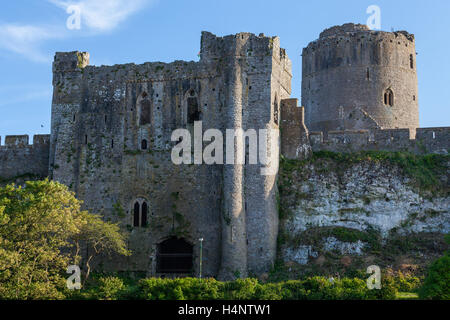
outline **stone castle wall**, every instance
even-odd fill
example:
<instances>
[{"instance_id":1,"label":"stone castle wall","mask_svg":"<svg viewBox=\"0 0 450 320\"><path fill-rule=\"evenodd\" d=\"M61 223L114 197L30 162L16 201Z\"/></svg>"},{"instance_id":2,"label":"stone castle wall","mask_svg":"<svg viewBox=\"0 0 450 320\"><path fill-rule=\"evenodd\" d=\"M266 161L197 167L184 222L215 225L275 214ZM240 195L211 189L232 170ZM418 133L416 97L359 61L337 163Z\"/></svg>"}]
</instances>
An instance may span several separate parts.
<instances>
[{"instance_id":1,"label":"stone castle wall","mask_svg":"<svg viewBox=\"0 0 450 320\"><path fill-rule=\"evenodd\" d=\"M321 131L309 131L304 122L304 107L297 107L297 99L287 99L282 101L281 142L281 154L286 157L292 159L302 159L308 156L311 151L353 152L366 151L404 151L416 154L424 154L435 153L448 154L450 151L450 127L417 128L413 134L408 128L404 129L377 129L330 131L325 133Z\"/></svg>"},{"instance_id":2,"label":"stone castle wall","mask_svg":"<svg viewBox=\"0 0 450 320\"><path fill-rule=\"evenodd\" d=\"M312 42L302 51L302 104L305 108L305 122L309 130L324 132L349 129L353 130L378 128L383 129L408 128L413 132L419 125L418 102L418 89L416 67L416 57L414 36L403 31L393 32L370 31L367 26L350 24L346 24L325 30L316 41ZM392 91L393 97L392 105L384 101L384 93Z\"/></svg>"},{"instance_id":3,"label":"stone castle wall","mask_svg":"<svg viewBox=\"0 0 450 320\"><path fill-rule=\"evenodd\" d=\"M277 37L243 33L222 37L202 32L200 62L177 61L170 63L157 62L108 66L89 66L89 53L77 52L56 53L53 65L53 94L50 135L35 136L33 145L28 145L28 136L8 136L5 146L0 146L0 179L13 178L22 175L47 176L68 186L92 213L101 213L106 220L120 223L129 233L129 246L133 253L131 257L105 257L101 267L106 270L143 271L156 276L156 256L158 244L173 236L185 239L194 249L194 275L198 272L199 238L203 238L203 275L228 279L267 272L272 266L276 256L279 225L277 175L261 175L262 164L209 165L196 163L176 165L171 162L171 150L178 142L171 141L172 131L181 128L188 129L195 141L194 128L202 120L201 133L211 128L219 129L225 138L226 129L280 129L280 138L269 157L270 165L278 162L280 153L287 158L305 159L313 151L355 152L365 150L408 151L418 154L450 152L450 128L418 128L417 83L415 60L412 69L409 58L414 51L414 37L404 32L390 33L369 31L361 25L346 25L325 30L318 41L312 43L303 51L303 68L302 101L305 107L297 107L298 99L291 99L291 63ZM149 205L148 227L133 226L134 203L144 201ZM394 106L383 106L383 91L389 88L394 91Z\"/></svg>"},{"instance_id":4,"label":"stone castle wall","mask_svg":"<svg viewBox=\"0 0 450 320\"><path fill-rule=\"evenodd\" d=\"M202 35L200 62L147 63L140 65L88 66L88 53L73 52L56 54L54 64L50 169L53 179L70 186L90 211L103 214L107 220L122 222L130 232L130 246L134 253L130 258L114 258L114 262L105 262L103 267L118 270L146 271L155 275L157 244L173 235L181 237L194 245L195 271L198 265L198 239L203 237L203 271L205 276L218 275L224 279L253 272L269 271L275 258L277 233L276 176L261 176L259 165L174 165L171 161L171 149L177 143L170 141L173 130L183 127L193 131L189 106L195 100L198 120L202 121L204 131L210 127L221 130L237 128L249 129L276 128L280 100L290 96L291 63L279 45L279 39L245 33L220 38L204 31ZM132 227L132 210L136 199L145 199L150 207L149 228ZM270 157L278 160L278 151ZM142 148L144 139L148 147Z\"/></svg>"},{"instance_id":5,"label":"stone castle wall","mask_svg":"<svg viewBox=\"0 0 450 320\"><path fill-rule=\"evenodd\" d=\"M338 152L352 152L372 150L377 151L405 151L417 154L439 153L446 154L450 152L450 127L438 127L436 128L417 128L415 137L411 136L408 129L365 130L353 131L334 131L328 132L328 137L324 138L323 132L309 132L310 141L313 151L317 151L324 150Z\"/></svg>"},{"instance_id":6,"label":"stone castle wall","mask_svg":"<svg viewBox=\"0 0 450 320\"><path fill-rule=\"evenodd\" d=\"M19 136L5 136L5 145L1 145L1 136L0 139L0 178L4 180L9 180L13 181L17 178L23 176L44 178L48 176L48 169L49 163L48 159L49 151L49 145L50 135L34 135L33 144L29 144L29 135L21 135Z\"/></svg>"}]
</instances>

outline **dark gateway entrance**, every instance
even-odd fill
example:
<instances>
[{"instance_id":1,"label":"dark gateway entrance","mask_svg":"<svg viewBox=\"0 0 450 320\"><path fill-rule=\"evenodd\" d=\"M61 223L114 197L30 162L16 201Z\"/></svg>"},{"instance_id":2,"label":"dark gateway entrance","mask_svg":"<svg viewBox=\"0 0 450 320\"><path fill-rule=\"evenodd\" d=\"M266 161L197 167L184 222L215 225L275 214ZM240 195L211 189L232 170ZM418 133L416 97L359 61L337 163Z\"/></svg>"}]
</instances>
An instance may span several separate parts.
<instances>
[{"instance_id":1,"label":"dark gateway entrance","mask_svg":"<svg viewBox=\"0 0 450 320\"><path fill-rule=\"evenodd\" d=\"M157 256L157 262L156 273L191 273L193 268L193 246L187 242L183 239L172 237L162 242L158 245Z\"/></svg>"}]
</instances>

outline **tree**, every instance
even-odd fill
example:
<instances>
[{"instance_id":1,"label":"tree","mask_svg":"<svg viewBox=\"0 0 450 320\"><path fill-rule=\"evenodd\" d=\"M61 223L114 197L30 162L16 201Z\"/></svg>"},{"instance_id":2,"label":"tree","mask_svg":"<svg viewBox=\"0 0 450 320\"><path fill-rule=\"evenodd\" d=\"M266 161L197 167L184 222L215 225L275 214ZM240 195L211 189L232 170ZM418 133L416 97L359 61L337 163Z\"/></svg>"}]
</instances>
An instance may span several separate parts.
<instances>
[{"instance_id":1,"label":"tree","mask_svg":"<svg viewBox=\"0 0 450 320\"><path fill-rule=\"evenodd\" d=\"M125 243L117 225L101 221L100 217L81 210L81 203L67 187L56 182L46 180L26 182L25 187L10 185L0 188L0 299L59 299L64 298L63 291L65 287L66 267L75 261L77 253L72 250L75 242L80 246L80 240L86 240L99 246L122 254L129 254L125 247ZM103 245L96 244L95 236L102 236ZM90 223L103 230L90 231Z\"/></svg>"},{"instance_id":2,"label":"tree","mask_svg":"<svg viewBox=\"0 0 450 320\"><path fill-rule=\"evenodd\" d=\"M83 244L87 246L88 252L85 263L86 267L86 273L84 282L87 280L91 271L91 263L93 258L102 254L109 254L116 253L122 255L130 255L130 251L126 249L125 235L121 233L118 225L103 221L101 216L97 215L93 215L82 211L81 216L83 222L79 233L75 235L74 240L76 249L75 256L75 261L80 261L80 249Z\"/></svg>"},{"instance_id":3,"label":"tree","mask_svg":"<svg viewBox=\"0 0 450 320\"><path fill-rule=\"evenodd\" d=\"M422 287L419 291L419 295L421 299L449 300L450 300L450 254L447 250L442 257L436 260L432 263L428 269L428 271ZM446 234L446 242L450 245L450 236Z\"/></svg>"}]
</instances>

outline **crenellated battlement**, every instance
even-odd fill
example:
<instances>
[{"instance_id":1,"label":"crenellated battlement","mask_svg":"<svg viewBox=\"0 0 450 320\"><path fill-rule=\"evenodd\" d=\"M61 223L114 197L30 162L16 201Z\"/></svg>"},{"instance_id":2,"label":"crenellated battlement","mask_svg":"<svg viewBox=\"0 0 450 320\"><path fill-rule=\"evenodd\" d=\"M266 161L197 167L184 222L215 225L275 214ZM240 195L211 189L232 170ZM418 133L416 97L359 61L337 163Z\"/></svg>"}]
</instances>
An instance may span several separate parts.
<instances>
[{"instance_id":1,"label":"crenellated battlement","mask_svg":"<svg viewBox=\"0 0 450 320\"><path fill-rule=\"evenodd\" d=\"M309 140L313 151L319 151L324 150L338 152L352 152L373 150L380 151L408 151L416 154L437 153L448 153L450 150L450 127L439 127L437 128L418 128L415 137L411 136L409 129L391 129L361 130L329 131L327 137L321 132L309 132Z\"/></svg>"},{"instance_id":2,"label":"crenellated battlement","mask_svg":"<svg viewBox=\"0 0 450 320\"><path fill-rule=\"evenodd\" d=\"M277 173L265 175L263 162L229 165L199 163L196 155L192 166L184 163L189 148L183 148L183 165L175 164L170 150L178 129L186 129L194 135L194 151L197 155L197 132L204 133L204 142L209 129L224 130L280 130L280 141L265 141L271 152L267 155L268 164L277 166L280 154L289 159L306 159L314 151L355 152L367 150L407 151L417 154L450 152L450 127L418 129L418 95L414 36L406 32L371 31L365 25L346 24L325 30L303 50L302 107L298 107L298 100L291 97L292 64L278 37L241 33L221 37L208 32L202 32L199 61L147 62L140 64L131 63L108 66L89 65L89 52L56 52L53 64L53 91L50 135L34 135L32 144L28 135L13 135L0 138L0 184L48 177L65 185L83 201L83 209L100 213L106 220L116 222L131 229L129 241L132 257L102 261L105 271L127 270L156 275L165 273L159 262L160 246L176 234L192 246L192 252L199 252L197 239L204 237L204 275L227 280L250 274L261 275L271 270L276 257L279 225L279 194L277 190ZM198 257L193 255L191 269L197 274ZM214 142L204 144L205 150L220 142L214 138ZM201 120L201 130L196 128Z\"/></svg>"},{"instance_id":3,"label":"crenellated battlement","mask_svg":"<svg viewBox=\"0 0 450 320\"><path fill-rule=\"evenodd\" d=\"M321 131L309 131L304 121L304 107L297 107L297 99L286 99L281 101L281 152L283 156L293 159L300 159L308 156L309 150L316 151L350 152L369 151L407 151L416 154L439 153L446 154L450 152L450 127L417 128L414 135L409 129L384 129L329 131L325 133Z\"/></svg>"},{"instance_id":4,"label":"crenellated battlement","mask_svg":"<svg viewBox=\"0 0 450 320\"><path fill-rule=\"evenodd\" d=\"M47 134L43 135L34 135L32 144L29 143L29 135L11 135L5 136L5 143L6 144L2 145L2 138L0 135L0 149L13 148L19 148L40 147L44 147L49 146L50 140L50 135Z\"/></svg>"},{"instance_id":5,"label":"crenellated battlement","mask_svg":"<svg viewBox=\"0 0 450 320\"><path fill-rule=\"evenodd\" d=\"M222 37L217 36L209 32L203 31L201 39L201 61L218 58L222 58L226 56L240 56L244 57L259 56L269 56L273 54L281 58L286 58L284 49L280 49L280 41L278 36L270 37L266 36L262 33L257 36L255 34L243 32L233 35L229 35Z\"/></svg>"},{"instance_id":6,"label":"crenellated battlement","mask_svg":"<svg viewBox=\"0 0 450 320\"><path fill-rule=\"evenodd\" d=\"M302 104L305 108L305 123L311 131L327 131L391 128L408 128L413 132L419 125L419 100L416 53L414 36L405 31L389 32L369 30L365 25L345 24L325 30L316 41L311 42L302 52Z\"/></svg>"},{"instance_id":7,"label":"crenellated battlement","mask_svg":"<svg viewBox=\"0 0 450 320\"><path fill-rule=\"evenodd\" d=\"M49 153L50 139L50 135L33 135L33 144L29 144L29 135L11 135L5 137L5 144L1 146L1 136L0 139L0 180L8 180L15 181L15 177L26 176L33 176L43 178L48 176Z\"/></svg>"}]
</instances>

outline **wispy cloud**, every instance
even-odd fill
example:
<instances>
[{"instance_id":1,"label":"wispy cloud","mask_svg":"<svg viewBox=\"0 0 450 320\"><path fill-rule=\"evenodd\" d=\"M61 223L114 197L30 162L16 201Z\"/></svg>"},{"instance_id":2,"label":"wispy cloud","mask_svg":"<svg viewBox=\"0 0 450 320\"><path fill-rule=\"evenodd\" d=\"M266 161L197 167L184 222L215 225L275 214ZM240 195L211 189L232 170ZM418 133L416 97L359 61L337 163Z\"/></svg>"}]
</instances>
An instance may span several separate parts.
<instances>
[{"instance_id":1,"label":"wispy cloud","mask_svg":"<svg viewBox=\"0 0 450 320\"><path fill-rule=\"evenodd\" d=\"M82 25L92 30L102 32L112 30L134 13L138 11L151 2L151 0L110 0L106 1L102 0L84 0L78 1L56 0L47 0L65 10L66 10L71 6L76 6L80 9L81 15Z\"/></svg>"},{"instance_id":2,"label":"wispy cloud","mask_svg":"<svg viewBox=\"0 0 450 320\"><path fill-rule=\"evenodd\" d=\"M49 57L40 51L40 44L44 41L62 37L62 33L51 27L42 27L30 25L4 24L0 26L0 48L22 55L34 61L41 62L48 62Z\"/></svg>"},{"instance_id":3,"label":"wispy cloud","mask_svg":"<svg viewBox=\"0 0 450 320\"><path fill-rule=\"evenodd\" d=\"M10 106L18 104L22 104L27 102L41 100L46 100L51 99L53 91L52 85L21 84L19 85L2 86L0 89L0 108L6 106Z\"/></svg>"},{"instance_id":4,"label":"wispy cloud","mask_svg":"<svg viewBox=\"0 0 450 320\"><path fill-rule=\"evenodd\" d=\"M60 0L46 0L49 2L65 10L74 5L80 9L81 29L87 31L87 35L95 35L110 31L114 29L121 23L148 4L156 2L158 0L80 0L76 1ZM66 29L66 21L61 21L61 25L44 26L17 24L0 24L0 49L9 51L23 56L35 62L51 62L51 55L42 52L41 44L51 40L68 38L80 34Z\"/></svg>"}]
</instances>

